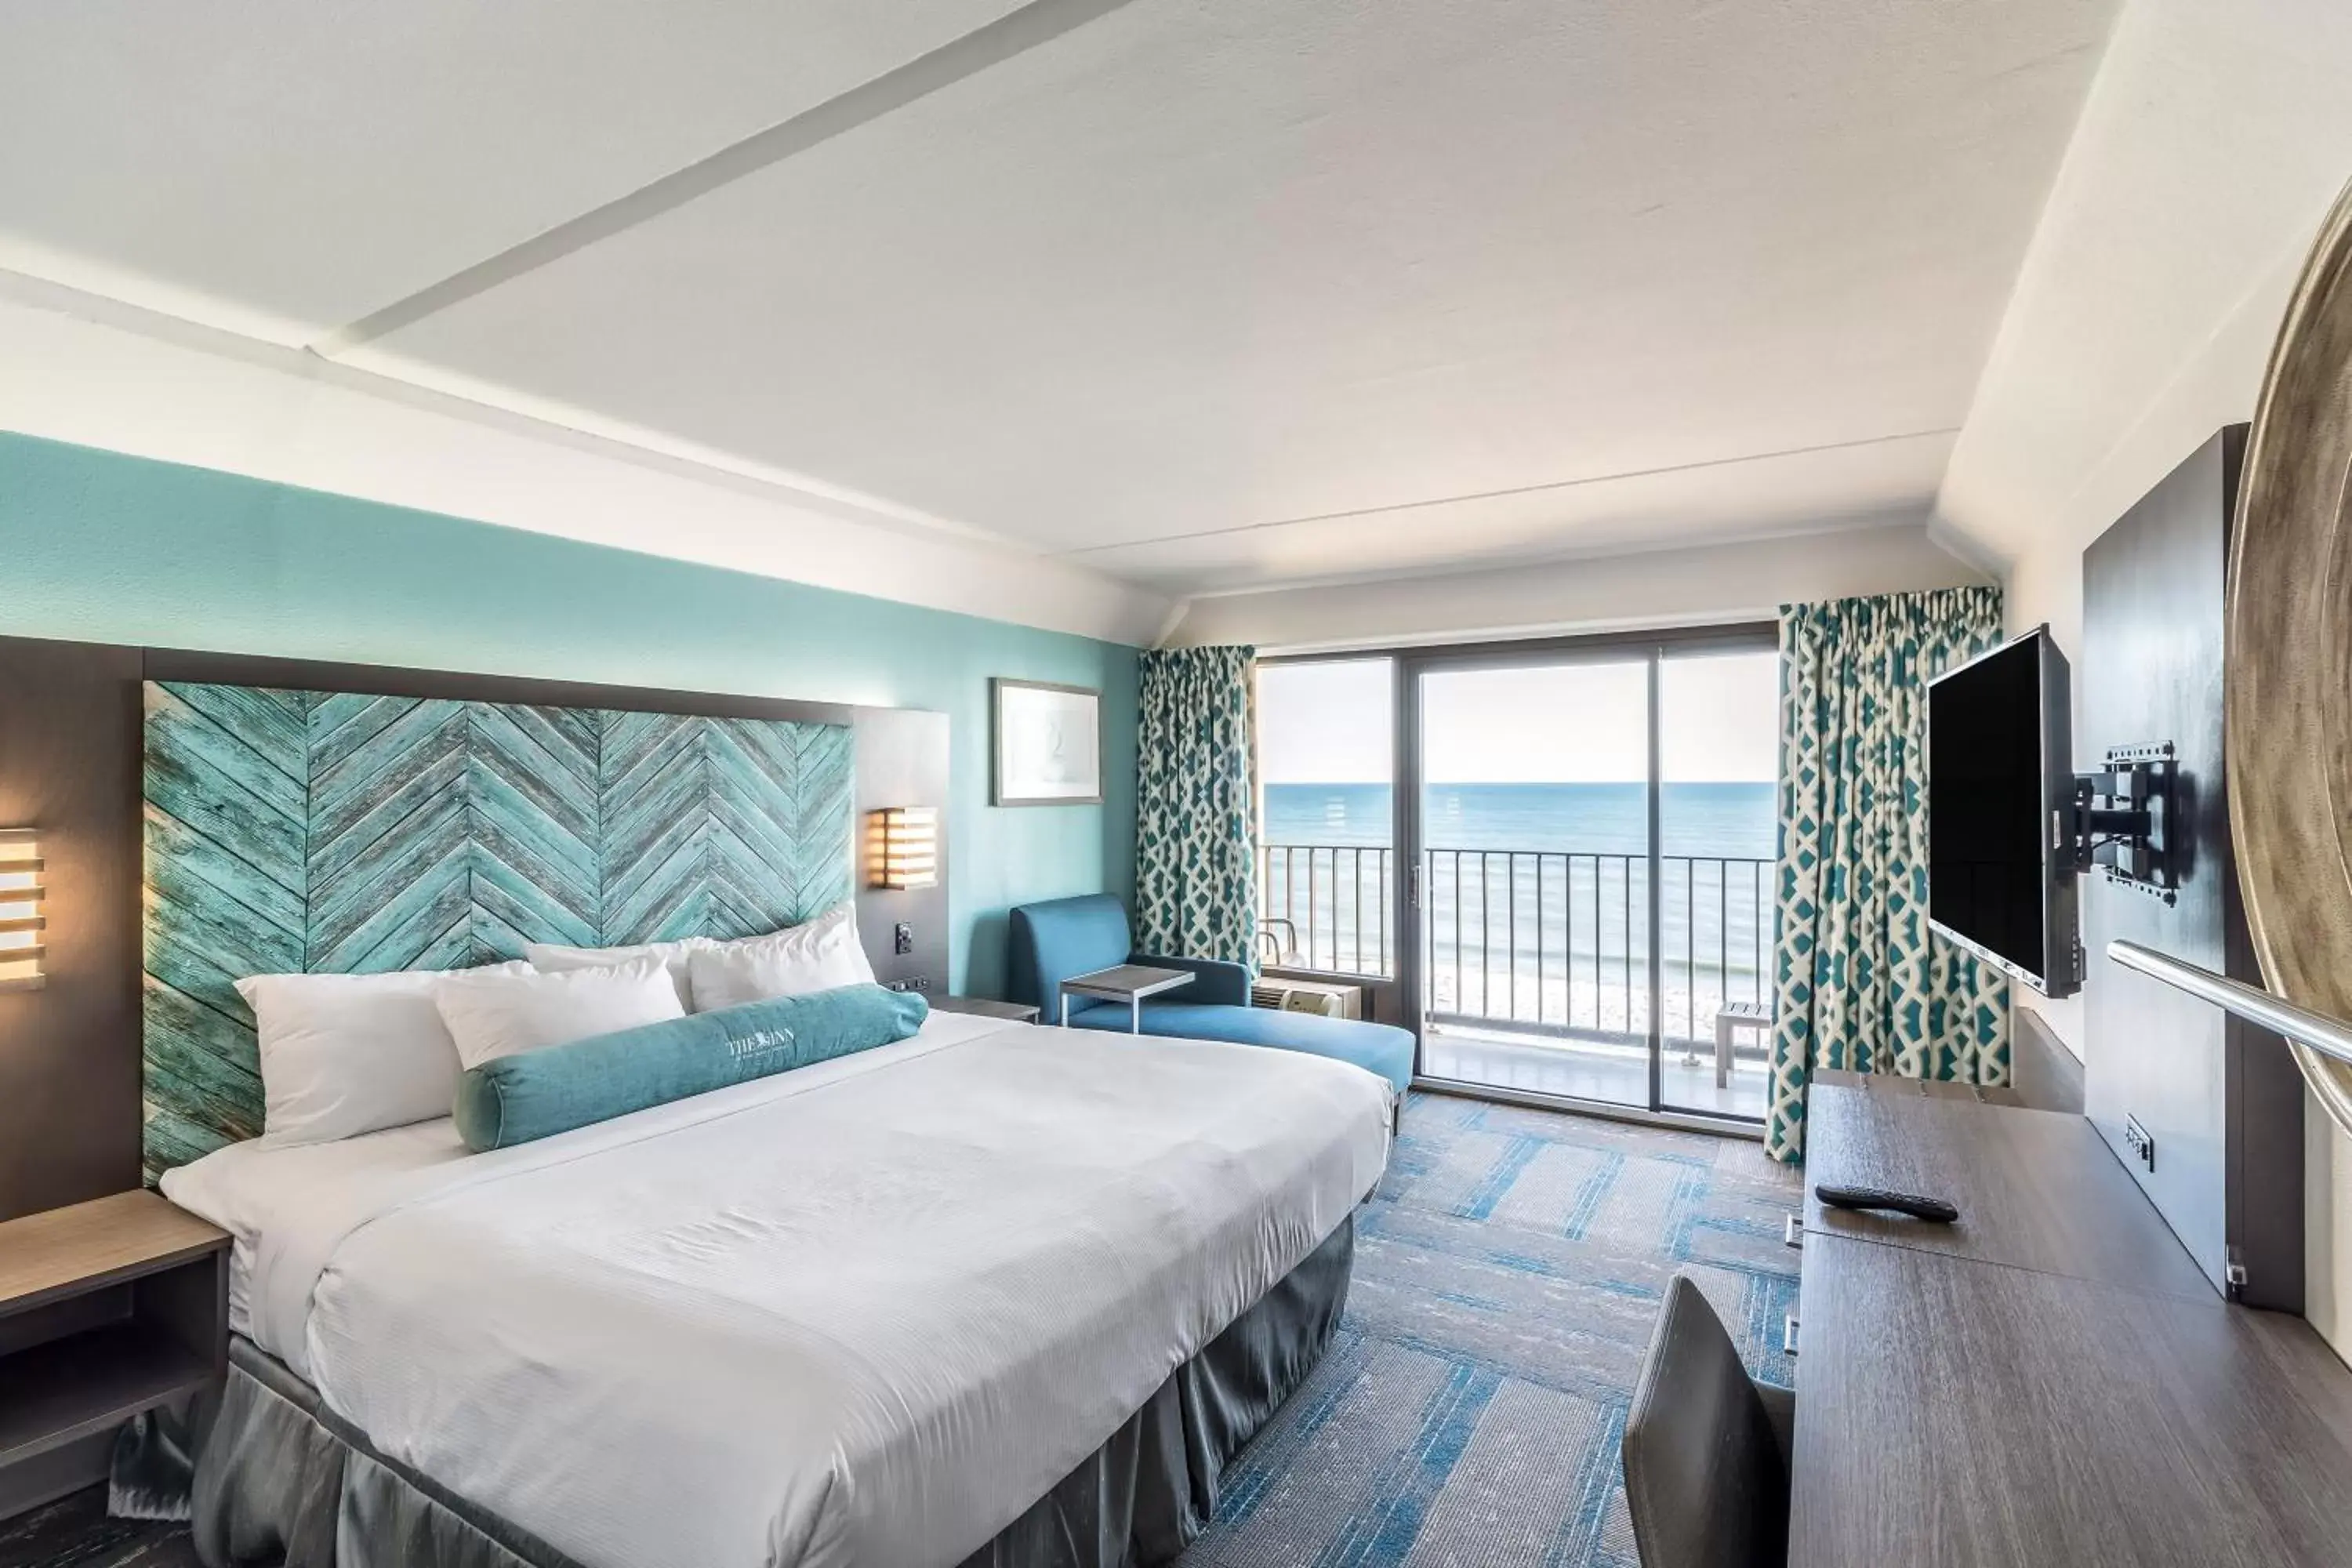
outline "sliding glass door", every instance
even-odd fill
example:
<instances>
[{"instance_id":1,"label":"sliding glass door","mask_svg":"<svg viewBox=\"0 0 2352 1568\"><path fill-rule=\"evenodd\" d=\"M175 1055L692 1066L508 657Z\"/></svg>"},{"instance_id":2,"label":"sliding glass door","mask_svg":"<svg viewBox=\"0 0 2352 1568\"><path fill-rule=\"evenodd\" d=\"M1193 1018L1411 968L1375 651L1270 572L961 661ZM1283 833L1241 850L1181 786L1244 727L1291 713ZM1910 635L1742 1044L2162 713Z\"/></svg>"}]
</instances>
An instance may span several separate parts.
<instances>
[{"instance_id":1,"label":"sliding glass door","mask_svg":"<svg viewBox=\"0 0 2352 1568\"><path fill-rule=\"evenodd\" d=\"M1552 655L1509 662L1414 661L1417 708L1419 979L1424 1077L1646 1109L1653 1105L1650 770L1651 661L1613 652L1582 659Z\"/></svg>"},{"instance_id":2,"label":"sliding glass door","mask_svg":"<svg viewBox=\"0 0 2352 1568\"><path fill-rule=\"evenodd\" d=\"M1426 649L1261 664L1259 695L1263 813L1261 893L1274 973L1343 979L1362 987L1373 1016L1417 1029L1424 1079L1634 1112L1760 1119L1767 1104L1778 668L1769 626L1688 634Z\"/></svg>"},{"instance_id":3,"label":"sliding glass door","mask_svg":"<svg viewBox=\"0 0 2352 1568\"><path fill-rule=\"evenodd\" d=\"M1658 665L1661 982L1661 1109L1761 1120L1769 1104L1769 1034L1776 815L1778 657L1769 647L1662 652Z\"/></svg>"}]
</instances>

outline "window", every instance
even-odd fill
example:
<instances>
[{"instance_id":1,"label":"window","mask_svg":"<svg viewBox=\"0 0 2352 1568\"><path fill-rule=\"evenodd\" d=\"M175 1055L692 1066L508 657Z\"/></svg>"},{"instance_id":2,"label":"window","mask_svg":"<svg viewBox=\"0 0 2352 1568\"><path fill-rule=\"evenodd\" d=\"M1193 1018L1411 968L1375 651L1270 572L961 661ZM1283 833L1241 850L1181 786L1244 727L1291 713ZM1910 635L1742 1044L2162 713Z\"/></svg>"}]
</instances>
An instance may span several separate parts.
<instances>
[{"instance_id":1,"label":"window","mask_svg":"<svg viewBox=\"0 0 2352 1568\"><path fill-rule=\"evenodd\" d=\"M1280 966L1335 973L1385 976L1394 972L1393 661L1379 658L1262 664L1257 672L1259 766L1261 783L1260 862L1261 929L1271 938L1267 957Z\"/></svg>"}]
</instances>

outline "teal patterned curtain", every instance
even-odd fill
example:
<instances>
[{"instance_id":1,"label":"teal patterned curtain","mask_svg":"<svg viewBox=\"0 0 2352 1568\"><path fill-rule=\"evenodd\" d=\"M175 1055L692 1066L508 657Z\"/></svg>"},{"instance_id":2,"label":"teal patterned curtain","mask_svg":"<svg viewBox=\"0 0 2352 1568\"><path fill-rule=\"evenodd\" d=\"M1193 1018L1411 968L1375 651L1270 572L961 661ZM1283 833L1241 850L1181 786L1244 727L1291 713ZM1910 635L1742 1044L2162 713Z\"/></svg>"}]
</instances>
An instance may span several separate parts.
<instances>
[{"instance_id":1,"label":"teal patterned curtain","mask_svg":"<svg viewBox=\"0 0 2352 1568\"><path fill-rule=\"evenodd\" d=\"M1256 922L1255 787L1253 749L1254 647L1217 647L1145 652L1140 660L1136 942L1139 952L1162 955L1223 959L1255 967Z\"/></svg>"},{"instance_id":2,"label":"teal patterned curtain","mask_svg":"<svg viewBox=\"0 0 2352 1568\"><path fill-rule=\"evenodd\" d=\"M1779 619L1781 668L1779 864L1775 940L1776 1005L1767 1150L1784 1163L1802 1159L1806 1088L1815 1068L1880 1072L1983 1084L2008 1081L2009 1000L2006 978L1928 931L1926 811L1927 682L1946 668L1998 644L2003 635L2000 590L1988 586L1783 606Z\"/></svg>"}]
</instances>

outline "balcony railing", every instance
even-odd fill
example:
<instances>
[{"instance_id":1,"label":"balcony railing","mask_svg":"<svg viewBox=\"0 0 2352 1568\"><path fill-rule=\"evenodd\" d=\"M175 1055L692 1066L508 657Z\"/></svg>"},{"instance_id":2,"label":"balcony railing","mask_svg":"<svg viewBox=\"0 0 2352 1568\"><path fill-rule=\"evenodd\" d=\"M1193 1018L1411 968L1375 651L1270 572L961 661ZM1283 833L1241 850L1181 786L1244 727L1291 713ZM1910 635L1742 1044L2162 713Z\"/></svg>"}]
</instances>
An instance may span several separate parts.
<instances>
[{"instance_id":1,"label":"balcony railing","mask_svg":"<svg viewBox=\"0 0 2352 1568\"><path fill-rule=\"evenodd\" d=\"M1260 916L1287 927L1276 931L1285 946L1281 963L1287 966L1339 973L1381 976L1392 974L1393 910L1392 850L1385 847L1268 845L1259 847Z\"/></svg>"},{"instance_id":2,"label":"balcony railing","mask_svg":"<svg viewBox=\"0 0 2352 1568\"><path fill-rule=\"evenodd\" d=\"M1649 856L1633 852L1435 848L1422 856L1424 1004L1433 1022L1571 1038L1632 1042L1646 1039L1651 1026ZM1763 858L1668 855L1660 858L1660 1033L1676 1045L1714 1040L1714 1015L1727 1002L1764 1000L1771 937L1771 861ZM1260 850L1261 911L1284 945L1284 966L1382 977L1395 973L1394 851L1381 847L1269 845Z\"/></svg>"}]
</instances>

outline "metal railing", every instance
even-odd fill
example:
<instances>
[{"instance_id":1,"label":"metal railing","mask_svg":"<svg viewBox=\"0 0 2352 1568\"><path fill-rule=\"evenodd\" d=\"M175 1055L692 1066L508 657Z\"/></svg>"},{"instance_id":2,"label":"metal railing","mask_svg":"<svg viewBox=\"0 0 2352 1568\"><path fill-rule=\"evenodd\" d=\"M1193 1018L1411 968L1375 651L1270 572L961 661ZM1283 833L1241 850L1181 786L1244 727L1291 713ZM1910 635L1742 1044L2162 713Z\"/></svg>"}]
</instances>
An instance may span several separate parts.
<instances>
[{"instance_id":1,"label":"metal railing","mask_svg":"<svg viewBox=\"0 0 2352 1568\"><path fill-rule=\"evenodd\" d=\"M1434 848L1422 857L1424 1005L1434 1022L1587 1039L1640 1041L1650 1030L1650 857L1639 852ZM1763 858L1670 855L1660 858L1660 1034L1678 1046L1714 1039L1714 1014L1727 1002L1764 1000L1771 936L1771 861ZM1304 969L1380 976L1395 973L1393 850L1377 847L1269 845L1260 848L1261 911L1297 934L1281 963Z\"/></svg>"},{"instance_id":2,"label":"metal railing","mask_svg":"<svg viewBox=\"0 0 2352 1568\"><path fill-rule=\"evenodd\" d=\"M1260 911L1263 918L1287 922L1297 934L1292 949L1280 961L1286 966L1353 974L1391 975L1395 889L1391 874L1393 852L1387 847L1270 845L1259 848Z\"/></svg>"}]
</instances>

